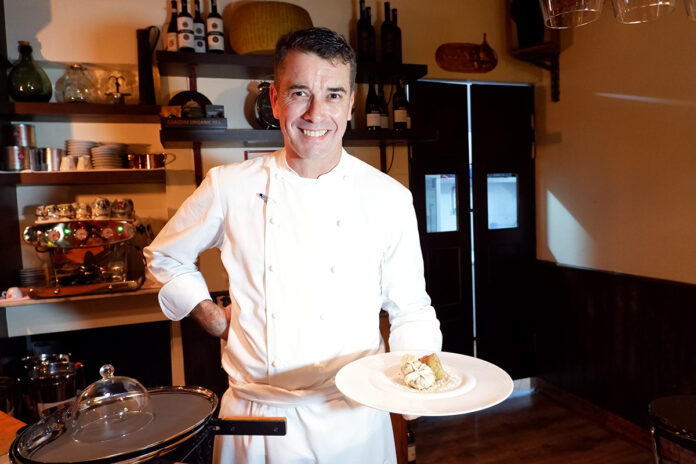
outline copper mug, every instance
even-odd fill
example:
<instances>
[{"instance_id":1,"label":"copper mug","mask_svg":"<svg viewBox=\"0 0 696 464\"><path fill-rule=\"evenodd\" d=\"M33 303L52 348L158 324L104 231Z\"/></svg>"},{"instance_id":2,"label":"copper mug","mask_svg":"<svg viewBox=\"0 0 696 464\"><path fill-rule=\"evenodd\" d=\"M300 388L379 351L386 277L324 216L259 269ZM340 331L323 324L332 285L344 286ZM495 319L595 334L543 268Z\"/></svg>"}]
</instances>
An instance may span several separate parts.
<instances>
[{"instance_id":1,"label":"copper mug","mask_svg":"<svg viewBox=\"0 0 696 464\"><path fill-rule=\"evenodd\" d=\"M134 169L150 169L163 168L167 164L175 159L174 155L170 153L133 153L128 155L129 168Z\"/></svg>"}]
</instances>

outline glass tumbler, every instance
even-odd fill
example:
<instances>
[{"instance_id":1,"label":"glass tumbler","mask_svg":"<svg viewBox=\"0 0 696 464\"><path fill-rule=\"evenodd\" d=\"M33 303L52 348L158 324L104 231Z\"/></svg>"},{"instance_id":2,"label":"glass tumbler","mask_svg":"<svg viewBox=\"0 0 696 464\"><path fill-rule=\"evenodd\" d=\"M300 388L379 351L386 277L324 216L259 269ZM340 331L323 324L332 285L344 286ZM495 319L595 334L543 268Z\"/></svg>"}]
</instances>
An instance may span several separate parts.
<instances>
[{"instance_id":1,"label":"glass tumbler","mask_svg":"<svg viewBox=\"0 0 696 464\"><path fill-rule=\"evenodd\" d=\"M624 24L636 24L655 20L668 14L674 9L677 0L612 0L615 16L618 21Z\"/></svg>"},{"instance_id":2,"label":"glass tumbler","mask_svg":"<svg viewBox=\"0 0 696 464\"><path fill-rule=\"evenodd\" d=\"M603 0L540 0L545 27L556 29L563 29L585 25L599 19L602 9Z\"/></svg>"}]
</instances>

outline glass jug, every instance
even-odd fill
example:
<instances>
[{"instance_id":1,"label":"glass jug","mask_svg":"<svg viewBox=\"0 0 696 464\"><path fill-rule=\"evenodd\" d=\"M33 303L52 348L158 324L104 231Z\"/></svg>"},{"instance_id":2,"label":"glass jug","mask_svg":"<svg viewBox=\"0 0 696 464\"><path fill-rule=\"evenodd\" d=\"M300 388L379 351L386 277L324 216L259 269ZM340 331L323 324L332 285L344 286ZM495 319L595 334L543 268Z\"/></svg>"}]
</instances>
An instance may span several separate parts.
<instances>
[{"instance_id":1,"label":"glass jug","mask_svg":"<svg viewBox=\"0 0 696 464\"><path fill-rule=\"evenodd\" d=\"M21 102L48 102L52 95L52 88L51 83L46 73L35 62L32 54L33 50L29 42L25 41L19 41L19 59L15 62L10 71L8 77L8 82L9 92L14 101Z\"/></svg>"},{"instance_id":2,"label":"glass jug","mask_svg":"<svg viewBox=\"0 0 696 464\"><path fill-rule=\"evenodd\" d=\"M68 68L66 72L56 83L56 101L60 102L77 103L98 103L100 99L98 88L95 84L95 80L89 71L82 64L73 64Z\"/></svg>"}]
</instances>

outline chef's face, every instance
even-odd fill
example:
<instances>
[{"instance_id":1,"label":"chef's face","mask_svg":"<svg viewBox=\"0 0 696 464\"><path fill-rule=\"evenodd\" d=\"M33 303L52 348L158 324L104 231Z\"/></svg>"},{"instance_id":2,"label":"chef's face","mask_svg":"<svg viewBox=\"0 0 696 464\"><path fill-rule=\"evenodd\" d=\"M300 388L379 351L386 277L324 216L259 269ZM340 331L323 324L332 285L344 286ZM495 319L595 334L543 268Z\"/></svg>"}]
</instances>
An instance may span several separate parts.
<instances>
[{"instance_id":1,"label":"chef's face","mask_svg":"<svg viewBox=\"0 0 696 464\"><path fill-rule=\"evenodd\" d=\"M313 54L292 50L287 55L270 90L270 96L274 115L279 121L284 137L287 158L290 165L301 165L320 175L332 169L340 158L343 137L347 123L350 118L355 97L350 78L350 66L338 60L330 61Z\"/></svg>"}]
</instances>

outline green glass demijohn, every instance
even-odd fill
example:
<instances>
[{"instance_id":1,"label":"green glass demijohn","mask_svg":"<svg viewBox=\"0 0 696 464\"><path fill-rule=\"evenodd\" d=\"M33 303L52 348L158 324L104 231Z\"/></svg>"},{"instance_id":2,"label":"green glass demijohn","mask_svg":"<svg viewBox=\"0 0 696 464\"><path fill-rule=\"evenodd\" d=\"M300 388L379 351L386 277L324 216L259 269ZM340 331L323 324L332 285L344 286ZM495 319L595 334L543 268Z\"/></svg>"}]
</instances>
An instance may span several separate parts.
<instances>
[{"instance_id":1,"label":"green glass demijohn","mask_svg":"<svg viewBox=\"0 0 696 464\"><path fill-rule=\"evenodd\" d=\"M8 79L9 93L13 100L19 102L48 102L52 95L52 85L47 75L35 62L32 55L33 50L29 42L23 41L19 41L19 59L14 64L9 72Z\"/></svg>"}]
</instances>

